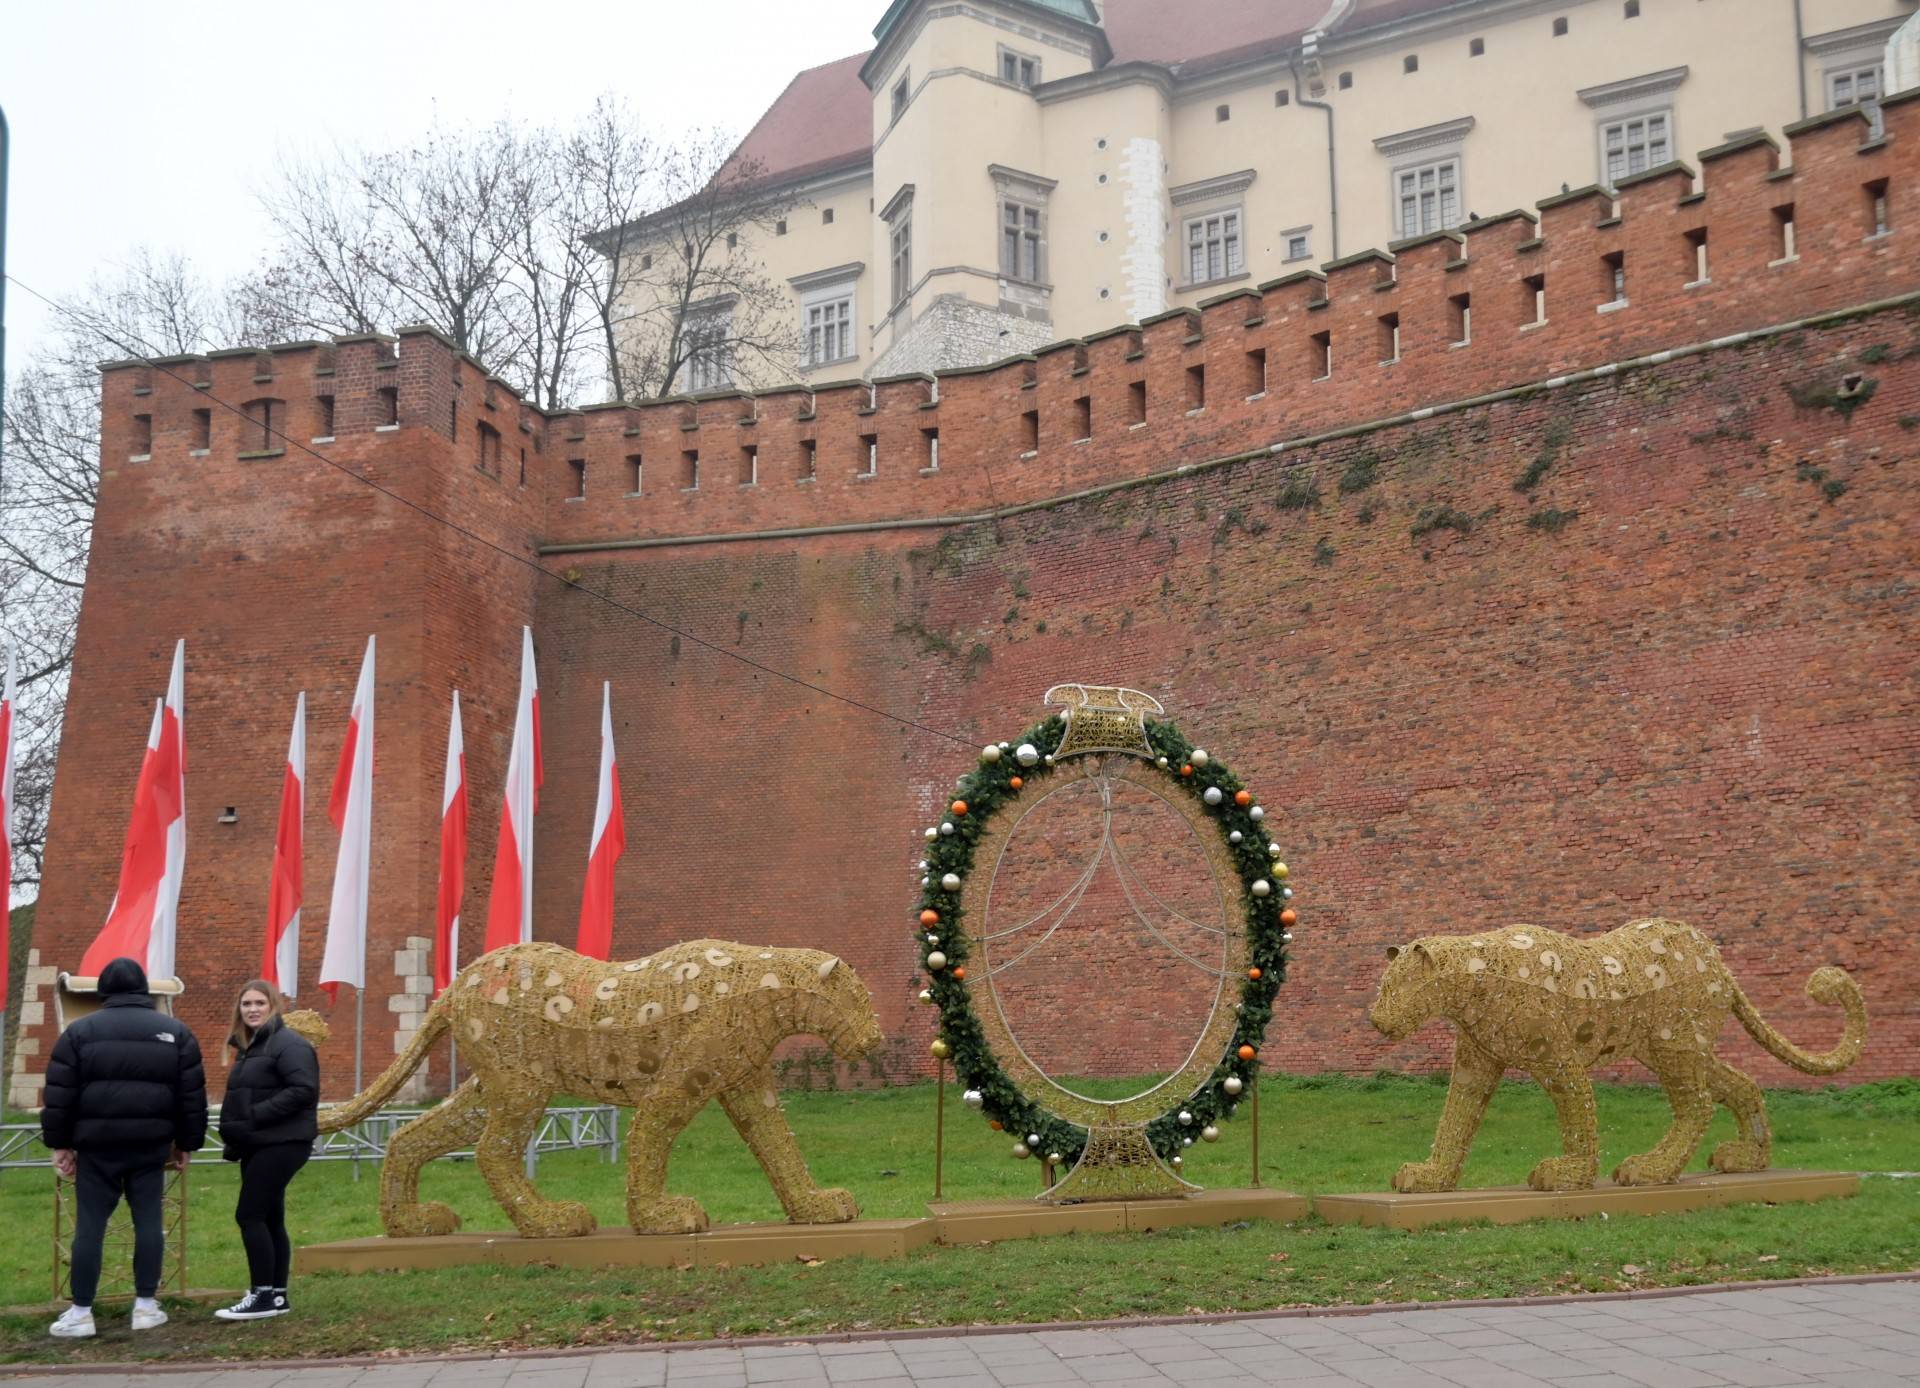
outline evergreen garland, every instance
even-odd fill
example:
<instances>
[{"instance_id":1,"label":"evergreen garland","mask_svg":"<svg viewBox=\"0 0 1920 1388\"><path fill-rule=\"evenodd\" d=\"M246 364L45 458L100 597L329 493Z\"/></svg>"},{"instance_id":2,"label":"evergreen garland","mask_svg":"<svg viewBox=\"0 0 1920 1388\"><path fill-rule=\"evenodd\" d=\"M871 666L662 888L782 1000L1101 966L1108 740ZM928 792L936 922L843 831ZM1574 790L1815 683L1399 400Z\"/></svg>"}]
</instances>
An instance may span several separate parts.
<instances>
[{"instance_id":1,"label":"evergreen garland","mask_svg":"<svg viewBox=\"0 0 1920 1388\"><path fill-rule=\"evenodd\" d=\"M1036 1135L1035 1156L1059 1152L1069 1165L1080 1158L1088 1131L1057 1117L1027 1097L1007 1078L988 1044L972 1005L968 983L954 974L970 957L960 895L972 870L975 846L995 813L1054 769L1046 759L1059 747L1067 725L1057 714L1024 731L1007 749L1031 743L1043 759L1031 768L1021 767L1009 749L995 761L980 760L949 798L966 802L966 814L946 813L926 844L921 912L936 912L938 922L918 924L922 968L936 949L947 957L942 969L928 969L930 993L940 1015L939 1037L946 1042L959 1080L982 1096L981 1112L1021 1143ZM1287 908L1284 879L1277 877L1266 827L1233 799L1244 783L1215 757L1203 767L1191 766L1193 747L1172 722L1147 720L1148 740L1168 777L1197 799L1225 841L1241 877L1249 963L1261 976L1243 979L1234 1034L1207 1082L1146 1126L1148 1141L1163 1161L1180 1154L1184 1140L1231 1116L1238 1101L1221 1087L1230 1076L1251 1084L1278 987L1284 979L1287 959L1281 912ZM1202 797L1210 786L1222 791L1222 804L1209 808ZM959 876L962 888L948 892L941 883L947 873ZM1272 884L1269 896L1254 896L1252 886L1263 878ZM1241 1058L1242 1046L1254 1048L1252 1059ZM1182 1109L1192 1116L1189 1124L1178 1122ZM1026 783L1018 791L1010 784L1016 776Z\"/></svg>"}]
</instances>

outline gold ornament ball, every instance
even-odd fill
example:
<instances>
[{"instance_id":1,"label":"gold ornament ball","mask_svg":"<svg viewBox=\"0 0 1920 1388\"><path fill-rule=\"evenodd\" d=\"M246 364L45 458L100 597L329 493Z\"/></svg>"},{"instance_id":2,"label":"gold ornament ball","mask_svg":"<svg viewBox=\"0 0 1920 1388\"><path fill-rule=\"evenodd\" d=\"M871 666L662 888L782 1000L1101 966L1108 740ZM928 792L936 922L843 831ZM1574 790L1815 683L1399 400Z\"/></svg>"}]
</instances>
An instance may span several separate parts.
<instances>
[{"instance_id":1,"label":"gold ornament ball","mask_svg":"<svg viewBox=\"0 0 1920 1388\"><path fill-rule=\"evenodd\" d=\"M1244 1083L1238 1076L1229 1076L1223 1083L1223 1089L1229 1096L1237 1096L1244 1090Z\"/></svg>"},{"instance_id":2,"label":"gold ornament ball","mask_svg":"<svg viewBox=\"0 0 1920 1388\"><path fill-rule=\"evenodd\" d=\"M931 1043L930 1052L933 1057L939 1060L948 1059L951 1053L951 1048L945 1040L937 1039Z\"/></svg>"},{"instance_id":3,"label":"gold ornament ball","mask_svg":"<svg viewBox=\"0 0 1920 1388\"><path fill-rule=\"evenodd\" d=\"M1017 1159L1027 1159L1031 1154L1029 1147L1024 1143L1016 1143L1012 1150L1012 1155Z\"/></svg>"},{"instance_id":4,"label":"gold ornament ball","mask_svg":"<svg viewBox=\"0 0 1920 1388\"><path fill-rule=\"evenodd\" d=\"M927 957L926 964L929 970L938 971L945 968L947 964L947 957L942 951L934 950Z\"/></svg>"},{"instance_id":5,"label":"gold ornament ball","mask_svg":"<svg viewBox=\"0 0 1920 1388\"><path fill-rule=\"evenodd\" d=\"M1289 868L1284 862L1275 861L1271 869L1273 877L1285 882L1289 877ZM1274 845L1275 850L1278 851L1278 845Z\"/></svg>"},{"instance_id":6,"label":"gold ornament ball","mask_svg":"<svg viewBox=\"0 0 1920 1388\"><path fill-rule=\"evenodd\" d=\"M1216 1125L1208 1124L1202 1130L1201 1135L1204 1141L1211 1143L1219 1141L1220 1131Z\"/></svg>"},{"instance_id":7,"label":"gold ornament ball","mask_svg":"<svg viewBox=\"0 0 1920 1388\"><path fill-rule=\"evenodd\" d=\"M923 989L919 992L918 997L919 1001L924 1004L932 1004L934 1000L930 990Z\"/></svg>"}]
</instances>

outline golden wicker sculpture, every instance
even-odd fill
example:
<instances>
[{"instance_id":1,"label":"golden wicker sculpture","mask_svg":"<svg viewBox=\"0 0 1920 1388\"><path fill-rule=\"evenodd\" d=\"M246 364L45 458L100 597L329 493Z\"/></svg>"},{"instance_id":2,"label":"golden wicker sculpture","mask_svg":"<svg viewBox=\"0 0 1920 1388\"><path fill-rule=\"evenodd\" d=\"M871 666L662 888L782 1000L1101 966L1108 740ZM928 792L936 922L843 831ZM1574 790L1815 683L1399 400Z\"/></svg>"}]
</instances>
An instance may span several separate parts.
<instances>
[{"instance_id":1,"label":"golden wicker sculpture","mask_svg":"<svg viewBox=\"0 0 1920 1388\"><path fill-rule=\"evenodd\" d=\"M427 1160L470 1144L492 1194L523 1237L577 1237L596 1225L585 1204L544 1199L527 1176L523 1154L553 1094L564 1093L635 1109L628 1142L628 1223L639 1233L693 1232L707 1228L707 1215L695 1200L664 1193L669 1148L684 1126L715 1097L761 1164L790 1221L847 1222L858 1214L850 1193L815 1186L781 1109L769 1060L777 1044L791 1035L819 1035L842 1059L857 1059L883 1042L867 989L849 966L819 950L766 948L708 939L680 944L638 961L606 963L547 942L505 946L468 965L433 1006L406 1052L363 1093L320 1114L323 1133L348 1127L385 1104L440 1036L451 1032L472 1075L445 1102L397 1131L390 1143L381 1176L381 1218L389 1236L452 1233L460 1221L447 1205L417 1200L420 1171Z\"/></svg>"},{"instance_id":2,"label":"golden wicker sculpture","mask_svg":"<svg viewBox=\"0 0 1920 1388\"><path fill-rule=\"evenodd\" d=\"M1457 1036L1452 1078L1429 1159L1402 1165L1392 1183L1399 1192L1453 1191L1486 1108L1505 1067L1527 1070L1544 1086L1556 1107L1563 1152L1541 1160L1528 1177L1530 1186L1542 1191L1587 1190L1596 1180L1598 1145L1590 1069L1633 1056L1655 1073L1674 1111L1674 1123L1652 1150L1624 1159L1612 1177L1621 1186L1675 1182L1693 1157L1717 1103L1726 1104L1738 1124L1738 1137L1718 1145L1709 1159L1717 1172L1759 1172L1770 1165L1770 1132L1761 1091L1753 1080L1712 1054L1715 1039L1730 1012L1772 1056L1808 1074L1836 1074L1859 1057L1868 1019L1860 989L1843 970L1817 968L1806 987L1813 1000L1845 1009L1843 1039L1825 1054L1808 1053L1784 1038L1759 1016L1705 935L1682 923L1648 918L1584 940L1526 924L1473 936L1430 937L1387 951L1390 961L1369 1019L1389 1039L1401 1040L1434 1016L1453 1022Z\"/></svg>"}]
</instances>

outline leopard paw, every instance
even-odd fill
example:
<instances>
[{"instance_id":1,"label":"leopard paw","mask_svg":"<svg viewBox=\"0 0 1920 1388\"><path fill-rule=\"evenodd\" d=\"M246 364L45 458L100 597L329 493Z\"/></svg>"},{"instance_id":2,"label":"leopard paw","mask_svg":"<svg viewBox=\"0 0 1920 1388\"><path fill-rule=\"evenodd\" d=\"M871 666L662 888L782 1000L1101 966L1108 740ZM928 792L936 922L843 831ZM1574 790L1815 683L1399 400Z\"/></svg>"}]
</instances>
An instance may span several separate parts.
<instances>
[{"instance_id":1,"label":"leopard paw","mask_svg":"<svg viewBox=\"0 0 1920 1388\"><path fill-rule=\"evenodd\" d=\"M1399 1168L1392 1181L1393 1190L1404 1193L1424 1193L1450 1191L1457 1187L1458 1172L1439 1162L1428 1160L1405 1163Z\"/></svg>"},{"instance_id":2,"label":"leopard paw","mask_svg":"<svg viewBox=\"0 0 1920 1388\"><path fill-rule=\"evenodd\" d=\"M1715 1147L1709 1159L1709 1165L1713 1170L1724 1173L1758 1172L1769 1168L1771 1154L1759 1144L1750 1141L1734 1139L1722 1142Z\"/></svg>"},{"instance_id":3,"label":"leopard paw","mask_svg":"<svg viewBox=\"0 0 1920 1388\"><path fill-rule=\"evenodd\" d=\"M1595 1158L1563 1155L1543 1159L1530 1171L1527 1184L1536 1191L1550 1192L1592 1189L1597 1173L1597 1162Z\"/></svg>"}]
</instances>

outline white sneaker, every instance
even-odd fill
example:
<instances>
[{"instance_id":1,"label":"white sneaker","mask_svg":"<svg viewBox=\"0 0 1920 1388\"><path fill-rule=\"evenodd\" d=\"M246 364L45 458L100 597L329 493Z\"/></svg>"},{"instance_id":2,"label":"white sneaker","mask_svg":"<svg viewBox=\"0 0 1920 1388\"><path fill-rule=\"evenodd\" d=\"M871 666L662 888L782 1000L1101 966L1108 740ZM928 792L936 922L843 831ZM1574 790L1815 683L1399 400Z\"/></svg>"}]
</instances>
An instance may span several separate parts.
<instances>
[{"instance_id":1,"label":"white sneaker","mask_svg":"<svg viewBox=\"0 0 1920 1388\"><path fill-rule=\"evenodd\" d=\"M96 1327L91 1309L71 1305L49 1328L50 1335L57 1338L87 1338L95 1335Z\"/></svg>"},{"instance_id":2,"label":"white sneaker","mask_svg":"<svg viewBox=\"0 0 1920 1388\"><path fill-rule=\"evenodd\" d=\"M154 1299L136 1299L131 1313L131 1328L136 1331L151 1329L164 1324L168 1321L168 1315Z\"/></svg>"}]
</instances>

